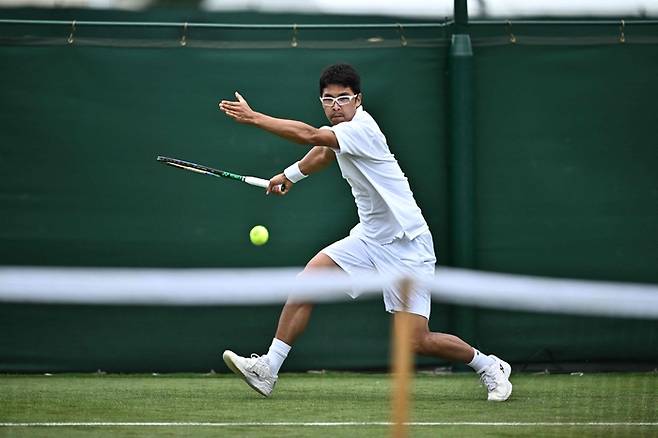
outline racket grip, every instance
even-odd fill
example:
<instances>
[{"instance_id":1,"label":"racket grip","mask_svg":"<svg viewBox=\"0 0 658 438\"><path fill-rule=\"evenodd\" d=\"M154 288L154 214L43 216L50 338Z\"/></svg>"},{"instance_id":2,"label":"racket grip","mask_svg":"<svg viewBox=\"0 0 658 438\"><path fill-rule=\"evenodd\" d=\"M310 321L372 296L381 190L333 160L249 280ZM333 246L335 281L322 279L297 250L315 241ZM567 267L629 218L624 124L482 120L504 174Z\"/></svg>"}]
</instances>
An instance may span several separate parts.
<instances>
[{"instance_id":1,"label":"racket grip","mask_svg":"<svg viewBox=\"0 0 658 438\"><path fill-rule=\"evenodd\" d=\"M244 182L251 185L261 187L266 189L269 185L269 180L266 180L261 178L249 176L244 177Z\"/></svg>"},{"instance_id":2,"label":"racket grip","mask_svg":"<svg viewBox=\"0 0 658 438\"><path fill-rule=\"evenodd\" d=\"M256 177L248 176L244 177L244 182L251 185L266 188L269 186L269 180L264 179ZM282 192L285 191L285 187L282 183L280 186Z\"/></svg>"}]
</instances>

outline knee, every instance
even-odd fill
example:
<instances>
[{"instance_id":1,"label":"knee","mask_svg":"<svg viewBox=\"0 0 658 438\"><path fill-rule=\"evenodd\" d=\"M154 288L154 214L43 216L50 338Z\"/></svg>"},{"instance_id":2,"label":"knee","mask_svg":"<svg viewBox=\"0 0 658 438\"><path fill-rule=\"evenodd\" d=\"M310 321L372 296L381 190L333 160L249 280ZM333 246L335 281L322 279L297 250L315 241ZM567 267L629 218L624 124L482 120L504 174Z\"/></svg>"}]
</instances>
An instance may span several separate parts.
<instances>
[{"instance_id":1,"label":"knee","mask_svg":"<svg viewBox=\"0 0 658 438\"><path fill-rule=\"evenodd\" d=\"M394 318L394 330L398 331L398 324L408 324L408 340L410 349L413 353L425 355L429 351L431 350L431 333L429 330L428 319L425 317L411 313L401 312L396 312Z\"/></svg>"},{"instance_id":2,"label":"knee","mask_svg":"<svg viewBox=\"0 0 658 438\"><path fill-rule=\"evenodd\" d=\"M339 268L337 264L328 256L324 253L320 252L313 257L306 265L302 273L304 274L317 269L325 269L330 268L334 269Z\"/></svg>"},{"instance_id":3,"label":"knee","mask_svg":"<svg viewBox=\"0 0 658 438\"><path fill-rule=\"evenodd\" d=\"M314 309L314 304L309 302L301 302L289 299L284 306L284 310L291 312L295 314L304 313L309 313Z\"/></svg>"},{"instance_id":4,"label":"knee","mask_svg":"<svg viewBox=\"0 0 658 438\"><path fill-rule=\"evenodd\" d=\"M427 333L423 332L416 332L412 334L410 341L411 349L415 354L425 355L427 348L426 349L427 342Z\"/></svg>"}]
</instances>

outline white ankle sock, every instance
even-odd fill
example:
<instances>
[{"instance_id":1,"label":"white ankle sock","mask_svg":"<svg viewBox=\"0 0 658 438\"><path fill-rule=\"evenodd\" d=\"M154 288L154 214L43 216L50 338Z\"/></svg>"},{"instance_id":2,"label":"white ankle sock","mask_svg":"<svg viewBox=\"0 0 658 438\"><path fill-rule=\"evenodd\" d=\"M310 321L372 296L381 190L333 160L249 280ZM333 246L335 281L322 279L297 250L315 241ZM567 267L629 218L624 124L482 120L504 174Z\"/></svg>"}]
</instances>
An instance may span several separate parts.
<instances>
[{"instance_id":1,"label":"white ankle sock","mask_svg":"<svg viewBox=\"0 0 658 438\"><path fill-rule=\"evenodd\" d=\"M271 371L274 375L278 375L278 372L292 347L281 340L274 338L266 356L267 356Z\"/></svg>"},{"instance_id":2,"label":"white ankle sock","mask_svg":"<svg viewBox=\"0 0 658 438\"><path fill-rule=\"evenodd\" d=\"M495 362L493 359L474 348L474 356L471 362L470 361L467 365L474 369L476 373L480 373Z\"/></svg>"}]
</instances>

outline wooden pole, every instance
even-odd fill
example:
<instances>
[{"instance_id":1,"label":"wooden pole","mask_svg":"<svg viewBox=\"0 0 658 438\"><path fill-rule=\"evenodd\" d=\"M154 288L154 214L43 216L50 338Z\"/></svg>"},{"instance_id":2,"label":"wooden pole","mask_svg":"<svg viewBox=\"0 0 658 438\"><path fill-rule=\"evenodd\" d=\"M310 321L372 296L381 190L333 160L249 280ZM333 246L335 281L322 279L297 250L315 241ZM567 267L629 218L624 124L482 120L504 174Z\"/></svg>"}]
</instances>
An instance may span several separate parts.
<instances>
[{"instance_id":1,"label":"wooden pole","mask_svg":"<svg viewBox=\"0 0 658 438\"><path fill-rule=\"evenodd\" d=\"M411 280L403 279L400 284L400 291L403 302L404 311L395 313L393 320L392 370L393 379L391 404L392 432L393 438L406 438L408 434L408 427L410 406L410 386L413 361L410 340L411 333L410 314L406 311L408 307L408 299L411 287Z\"/></svg>"}]
</instances>

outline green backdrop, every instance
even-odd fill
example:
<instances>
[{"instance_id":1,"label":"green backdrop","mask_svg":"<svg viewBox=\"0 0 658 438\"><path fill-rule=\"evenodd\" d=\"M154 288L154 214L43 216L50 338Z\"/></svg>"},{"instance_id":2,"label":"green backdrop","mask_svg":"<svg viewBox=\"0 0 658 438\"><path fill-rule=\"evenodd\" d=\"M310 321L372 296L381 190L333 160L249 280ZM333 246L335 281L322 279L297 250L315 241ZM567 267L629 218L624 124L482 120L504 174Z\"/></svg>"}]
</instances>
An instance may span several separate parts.
<instances>
[{"instance_id":1,"label":"green backdrop","mask_svg":"<svg viewBox=\"0 0 658 438\"><path fill-rule=\"evenodd\" d=\"M252 187L173 170L155 162L156 155L166 155L268 178L304 154L306 149L229 120L218 111L217 102L239 90L256 110L321 126L325 121L317 99L317 77L324 66L339 61L353 63L363 77L364 107L376 117L405 172L433 232L439 263L454 264L450 245L448 181L448 54L451 26L420 29L401 29L247 30L78 26L69 45L70 26L0 24L0 224L0 265L183 267L301 266L322 247L344 236L357 220L350 191L335 166L298 184L287 198L267 197ZM658 57L657 25L627 26L625 43L618 41L618 26L515 26L516 44L509 42L509 26L490 24L470 26L474 46L475 242L476 266L484 270L619 281L658 282L658 149L655 141ZM170 371L224 369L219 354L227 346L242 353L267 349L276 324L279 306L203 308L59 306L0 304L0 371ZM466 340L526 367L588 362L603 365L653 366L658 359L656 322L523 314L473 309ZM380 299L318 306L311 326L286 364L288 370L316 368L382 368L387 365L389 321ZM89 11L2 10L0 18L81 19L140 21L283 23L395 22L383 18L238 14L226 15L174 10L131 13ZM434 303L432 329L461 332L460 309ZM257 249L248 242L248 230L258 223L270 228L270 243ZM423 358L421 365L438 364ZM187 46L179 45L184 32Z\"/></svg>"}]
</instances>

